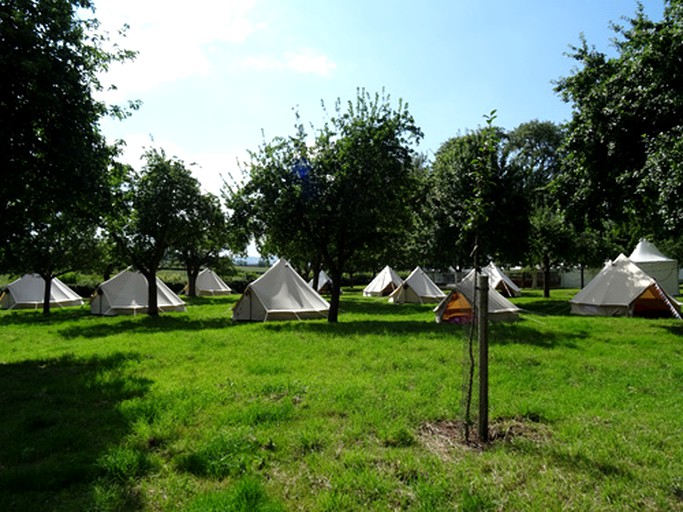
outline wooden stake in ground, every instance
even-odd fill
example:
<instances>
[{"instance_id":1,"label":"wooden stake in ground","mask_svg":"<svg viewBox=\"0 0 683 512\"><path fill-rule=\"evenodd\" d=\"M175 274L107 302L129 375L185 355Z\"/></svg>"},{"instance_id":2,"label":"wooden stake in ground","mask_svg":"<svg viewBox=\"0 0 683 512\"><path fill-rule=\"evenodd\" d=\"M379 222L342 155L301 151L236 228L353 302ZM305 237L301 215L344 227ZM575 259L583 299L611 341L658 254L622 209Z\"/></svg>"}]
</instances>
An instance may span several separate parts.
<instances>
[{"instance_id":1,"label":"wooden stake in ground","mask_svg":"<svg viewBox=\"0 0 683 512\"><path fill-rule=\"evenodd\" d=\"M483 443L487 443L489 439L488 424L488 322L488 276L479 273L476 285L478 293L477 318L479 349L479 412L478 423L479 441Z\"/></svg>"}]
</instances>

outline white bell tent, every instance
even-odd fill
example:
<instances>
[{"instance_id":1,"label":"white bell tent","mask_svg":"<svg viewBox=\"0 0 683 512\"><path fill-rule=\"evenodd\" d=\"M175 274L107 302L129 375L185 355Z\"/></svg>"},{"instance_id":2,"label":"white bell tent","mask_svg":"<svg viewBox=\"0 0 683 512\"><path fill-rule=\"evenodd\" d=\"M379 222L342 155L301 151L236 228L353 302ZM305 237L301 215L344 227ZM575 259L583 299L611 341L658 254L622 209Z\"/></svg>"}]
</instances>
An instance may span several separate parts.
<instances>
[{"instance_id":1,"label":"white bell tent","mask_svg":"<svg viewBox=\"0 0 683 512\"><path fill-rule=\"evenodd\" d=\"M213 270L206 268L199 272L195 285L196 294L199 296L213 296L228 295L232 293L231 289ZM183 288L183 293L187 294L189 285L189 284Z\"/></svg>"},{"instance_id":2,"label":"white bell tent","mask_svg":"<svg viewBox=\"0 0 683 512\"><path fill-rule=\"evenodd\" d=\"M489 278L489 288L496 290L505 297L517 297L521 295L521 289L504 273L491 261L487 266L481 269L481 273L487 275Z\"/></svg>"},{"instance_id":3,"label":"white bell tent","mask_svg":"<svg viewBox=\"0 0 683 512\"><path fill-rule=\"evenodd\" d=\"M45 286L45 281L39 274L27 274L7 285L6 291L0 297L0 307L4 309L37 309L42 307L44 302ZM52 280L50 291L50 307L58 307L77 306L83 304L83 299L55 276Z\"/></svg>"},{"instance_id":4,"label":"white bell tent","mask_svg":"<svg viewBox=\"0 0 683 512\"><path fill-rule=\"evenodd\" d=\"M666 292L653 277L647 274L624 255L620 254L615 260L607 263L598 275L570 300L572 313L580 315L603 316L618 316L671 317L680 318L680 304L670 296Z\"/></svg>"},{"instance_id":5,"label":"white bell tent","mask_svg":"<svg viewBox=\"0 0 683 512\"><path fill-rule=\"evenodd\" d=\"M108 316L123 315L134 315L148 312L148 282L146 277L138 271L127 269L99 285L93 295L90 305L92 314ZM157 277L157 304L160 312L182 312L186 310L185 303Z\"/></svg>"},{"instance_id":6,"label":"white bell tent","mask_svg":"<svg viewBox=\"0 0 683 512\"><path fill-rule=\"evenodd\" d=\"M389 302L398 303L428 303L439 302L446 296L418 265L400 286L395 289L389 296Z\"/></svg>"},{"instance_id":7,"label":"white bell tent","mask_svg":"<svg viewBox=\"0 0 683 512\"><path fill-rule=\"evenodd\" d=\"M329 303L307 284L285 259L280 259L267 271L257 279L248 285L240 299L234 306L232 318L237 321L259 321L327 318L329 310Z\"/></svg>"},{"instance_id":8,"label":"white bell tent","mask_svg":"<svg viewBox=\"0 0 683 512\"><path fill-rule=\"evenodd\" d=\"M475 281L476 275L474 269L467 274L435 309L437 323L445 322L452 323L468 323L472 321L475 311L474 307L475 299ZM488 306L488 318L490 322L509 322L517 320L521 310L506 298L493 287L489 275Z\"/></svg>"},{"instance_id":9,"label":"white bell tent","mask_svg":"<svg viewBox=\"0 0 683 512\"><path fill-rule=\"evenodd\" d=\"M641 239L629 257L629 259L650 276L654 278L657 282L671 297L679 294L679 270L677 260L669 258L659 251L655 245L645 239Z\"/></svg>"},{"instance_id":10,"label":"white bell tent","mask_svg":"<svg viewBox=\"0 0 683 512\"><path fill-rule=\"evenodd\" d=\"M404 282L400 277L391 267L387 265L382 269L364 289L362 294L365 296L385 296L390 294Z\"/></svg>"},{"instance_id":11,"label":"white bell tent","mask_svg":"<svg viewBox=\"0 0 683 512\"><path fill-rule=\"evenodd\" d=\"M331 278L326 274L324 270L320 270L318 277L318 286L316 291L319 293L325 293L327 294L332 293L333 282ZM313 287L313 278L308 283L309 287Z\"/></svg>"}]
</instances>

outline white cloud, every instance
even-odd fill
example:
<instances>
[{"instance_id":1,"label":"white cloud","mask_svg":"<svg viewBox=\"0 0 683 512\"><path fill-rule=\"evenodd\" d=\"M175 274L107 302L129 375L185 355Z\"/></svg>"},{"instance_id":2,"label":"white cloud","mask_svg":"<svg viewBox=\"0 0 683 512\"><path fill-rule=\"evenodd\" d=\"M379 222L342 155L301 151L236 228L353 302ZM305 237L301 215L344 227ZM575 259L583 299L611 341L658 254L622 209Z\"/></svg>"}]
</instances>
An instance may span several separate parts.
<instances>
[{"instance_id":1,"label":"white cloud","mask_svg":"<svg viewBox=\"0 0 683 512\"><path fill-rule=\"evenodd\" d=\"M300 73L309 74L314 74L326 77L330 76L333 71L336 67L336 63L328 57L313 50L305 50L299 53L287 52L279 59L267 56L250 57L242 61L243 66L259 70L292 70Z\"/></svg>"},{"instance_id":2,"label":"white cloud","mask_svg":"<svg viewBox=\"0 0 683 512\"><path fill-rule=\"evenodd\" d=\"M207 51L212 44L223 43L242 44L251 34L264 27L250 19L255 0L196 0L190 3L178 0L96 0L96 16L102 24L102 28L114 34L125 24L130 25L126 37L119 41L122 47L140 52L135 61L113 66L107 77L123 91L132 92L145 91L163 83L196 75L207 75L212 67Z\"/></svg>"},{"instance_id":3,"label":"white cloud","mask_svg":"<svg viewBox=\"0 0 683 512\"><path fill-rule=\"evenodd\" d=\"M287 65L288 68L299 72L306 73L318 74L322 76L329 76L336 67L336 64L326 56L314 53L315 52L305 52L299 54L289 53L285 54Z\"/></svg>"}]
</instances>

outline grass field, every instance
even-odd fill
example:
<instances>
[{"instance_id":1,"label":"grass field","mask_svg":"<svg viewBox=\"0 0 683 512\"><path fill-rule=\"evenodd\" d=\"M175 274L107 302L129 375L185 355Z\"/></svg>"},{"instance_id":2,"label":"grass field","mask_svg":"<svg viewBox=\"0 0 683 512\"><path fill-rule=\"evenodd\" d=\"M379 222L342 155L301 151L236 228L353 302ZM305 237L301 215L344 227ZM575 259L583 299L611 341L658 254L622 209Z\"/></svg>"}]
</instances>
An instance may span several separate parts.
<instances>
[{"instance_id":1,"label":"grass field","mask_svg":"<svg viewBox=\"0 0 683 512\"><path fill-rule=\"evenodd\" d=\"M229 312L237 297L192 300L187 312L153 319L144 316L111 318L92 317L87 307L58 310L47 320L35 312L0 312L0 511L39 511L408 510L683 510L683 323L672 320L569 317L569 291L555 290L550 301L531 291L514 301L526 310L519 323L491 325L490 372L490 418L497 439L484 449L458 443L449 430L459 416L464 328L435 324L430 306L394 305L350 291L343 294L339 324L316 321L233 325Z\"/></svg>"}]
</instances>

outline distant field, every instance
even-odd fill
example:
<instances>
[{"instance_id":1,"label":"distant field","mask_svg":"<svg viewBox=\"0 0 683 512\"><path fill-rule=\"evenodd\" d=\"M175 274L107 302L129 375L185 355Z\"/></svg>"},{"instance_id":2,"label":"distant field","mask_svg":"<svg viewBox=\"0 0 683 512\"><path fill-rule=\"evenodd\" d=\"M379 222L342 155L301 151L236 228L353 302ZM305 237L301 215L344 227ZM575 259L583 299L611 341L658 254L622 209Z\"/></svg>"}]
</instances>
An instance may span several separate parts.
<instances>
[{"instance_id":1,"label":"distant field","mask_svg":"<svg viewBox=\"0 0 683 512\"><path fill-rule=\"evenodd\" d=\"M572 317L566 301L576 290L553 290L550 301L534 291L514 301L525 309L521 322L491 326L490 417L498 439L484 449L461 445L448 429L459 416L464 328L436 324L430 306L392 304L345 289L338 325L317 321L252 324L232 324L229 312L237 297L192 300L186 314L107 318L90 316L87 307L56 311L50 319L33 312L0 312L0 510L99 511L364 510L683 510L683 323L677 321Z\"/></svg>"}]
</instances>

